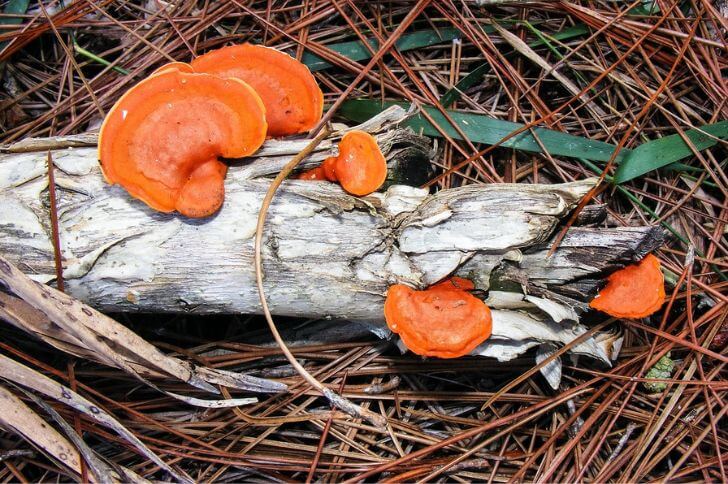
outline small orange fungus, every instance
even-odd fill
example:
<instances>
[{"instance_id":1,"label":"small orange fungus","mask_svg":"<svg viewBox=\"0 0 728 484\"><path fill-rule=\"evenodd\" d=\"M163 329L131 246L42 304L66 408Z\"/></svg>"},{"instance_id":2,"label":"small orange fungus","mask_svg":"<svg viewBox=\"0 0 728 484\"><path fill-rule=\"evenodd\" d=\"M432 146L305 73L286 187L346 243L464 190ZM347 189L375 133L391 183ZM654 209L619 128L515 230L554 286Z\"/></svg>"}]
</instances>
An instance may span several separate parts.
<instances>
[{"instance_id":1,"label":"small orange fungus","mask_svg":"<svg viewBox=\"0 0 728 484\"><path fill-rule=\"evenodd\" d=\"M389 328L400 336L407 348L419 355L443 358L456 358L468 354L490 336L492 328L491 312L484 302L469 293L474 287L470 280L459 278L452 278L436 284L425 290L418 291L401 284L392 285L388 290L384 308L385 319Z\"/></svg>"},{"instance_id":2,"label":"small orange fungus","mask_svg":"<svg viewBox=\"0 0 728 484\"><path fill-rule=\"evenodd\" d=\"M652 254L648 254L642 261L619 270L609 275L607 284L590 303L590 307L619 318L641 318L649 316L659 310L663 303L665 298L664 279L661 271L659 259Z\"/></svg>"},{"instance_id":3,"label":"small orange fungus","mask_svg":"<svg viewBox=\"0 0 728 484\"><path fill-rule=\"evenodd\" d=\"M297 178L309 180L319 180L338 181L345 191L357 196L363 196L368 195L380 188L386 179L387 169L386 161L379 148L375 138L368 133L361 131L352 131L343 136L338 148L339 152L338 156L325 159L321 166L299 174Z\"/></svg>"}]
</instances>

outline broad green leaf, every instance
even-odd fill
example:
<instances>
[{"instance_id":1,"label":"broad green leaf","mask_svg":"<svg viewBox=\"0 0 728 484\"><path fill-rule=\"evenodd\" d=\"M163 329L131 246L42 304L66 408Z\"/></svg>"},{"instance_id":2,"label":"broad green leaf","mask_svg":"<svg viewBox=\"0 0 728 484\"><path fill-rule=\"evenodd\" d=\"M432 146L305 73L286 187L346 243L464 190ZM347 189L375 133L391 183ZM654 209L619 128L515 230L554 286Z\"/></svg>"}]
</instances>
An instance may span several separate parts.
<instances>
[{"instance_id":1,"label":"broad green leaf","mask_svg":"<svg viewBox=\"0 0 728 484\"><path fill-rule=\"evenodd\" d=\"M543 128L535 128L534 130L539 139L551 155L586 159L594 161L608 161L616 147L610 144ZM447 111L449 115L458 125L469 140L475 143L495 144L514 131L521 128L523 124L496 119L482 114L453 111ZM375 100L351 100L343 103L339 109L338 114L355 122L363 122L390 106L396 104L406 108L409 103L399 102L382 102ZM541 153L542 151L535 139L529 132L525 132L504 142L501 146L531 152ZM434 126L419 113L404 123L415 131L430 136L441 136ZM453 139L463 139L460 135L442 114L435 108L427 106L423 107L436 123ZM630 152L624 148L617 157L618 161Z\"/></svg>"},{"instance_id":2,"label":"broad green leaf","mask_svg":"<svg viewBox=\"0 0 728 484\"><path fill-rule=\"evenodd\" d=\"M693 154L690 148L678 134L675 134L641 144L624 157L614 176L614 183L620 184L638 177L646 173L671 164ZM700 130L694 129L686 131L685 134L699 151L709 148L717 144L717 140L705 134L706 133L720 139L728 139L728 120L710 125L703 126Z\"/></svg>"},{"instance_id":3,"label":"broad green leaf","mask_svg":"<svg viewBox=\"0 0 728 484\"><path fill-rule=\"evenodd\" d=\"M432 29L412 32L412 33L402 35L395 45L400 51L412 50L451 41L462 36L461 32L457 28L449 27L436 30ZM327 45L326 47L354 61L358 61L371 58L371 53L361 41L350 41ZM332 67L333 65L322 58L310 52L305 52L302 57L301 62L308 66L311 71L318 71ZM371 38L367 41L376 52L378 46L378 40Z\"/></svg>"}]
</instances>

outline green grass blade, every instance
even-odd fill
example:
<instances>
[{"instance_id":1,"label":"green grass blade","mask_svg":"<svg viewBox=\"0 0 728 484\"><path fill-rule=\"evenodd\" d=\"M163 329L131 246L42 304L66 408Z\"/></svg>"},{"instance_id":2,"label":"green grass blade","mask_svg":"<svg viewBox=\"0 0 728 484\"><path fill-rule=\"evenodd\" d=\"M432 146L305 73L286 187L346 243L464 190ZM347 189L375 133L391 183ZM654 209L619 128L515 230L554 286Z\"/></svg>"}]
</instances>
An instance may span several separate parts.
<instances>
[{"instance_id":1,"label":"green grass blade","mask_svg":"<svg viewBox=\"0 0 728 484\"><path fill-rule=\"evenodd\" d=\"M417 31L407 34L402 35L395 45L400 51L404 51L416 49L451 41L462 36L461 32L457 28L449 27L436 30L432 29ZM362 41L351 41L327 45L326 47L354 61L358 61L371 58L371 54ZM310 52L305 52L302 57L302 62L309 67L310 71L320 71L334 66L317 55ZM376 52L378 46L378 40L371 38L367 41Z\"/></svg>"},{"instance_id":2,"label":"green grass blade","mask_svg":"<svg viewBox=\"0 0 728 484\"><path fill-rule=\"evenodd\" d=\"M105 66L111 66L111 63L105 59L83 48L74 40L73 45L76 52L81 55ZM129 75L129 71L120 67L116 66L112 66L112 69L121 74L125 75Z\"/></svg>"},{"instance_id":3,"label":"green grass blade","mask_svg":"<svg viewBox=\"0 0 728 484\"><path fill-rule=\"evenodd\" d=\"M6 4L3 10L3 14L14 15L18 15L25 14L29 5L29 0L9 0ZM0 20L0 24L7 25L20 25L24 20L20 17L2 17ZM2 51L7 45L9 41L0 42L0 51ZM5 63L0 61L0 74L3 72Z\"/></svg>"},{"instance_id":4,"label":"green grass blade","mask_svg":"<svg viewBox=\"0 0 728 484\"><path fill-rule=\"evenodd\" d=\"M29 5L29 0L9 0L3 9L3 13L7 15L20 15L25 14ZM24 20L20 17L4 17L0 19L0 24L10 25L14 25L21 24Z\"/></svg>"},{"instance_id":5,"label":"green grass blade","mask_svg":"<svg viewBox=\"0 0 728 484\"><path fill-rule=\"evenodd\" d=\"M467 75L462 78L454 87L450 89L441 97L440 102L442 106L449 107L460 98L461 94L481 80L490 69L489 63L483 63L476 67ZM565 40L583 35L589 33L589 28L583 24L577 24L577 25L567 28L550 36L552 39ZM528 44L531 47L536 47L544 44L549 45L547 39L540 38ZM535 28L529 22L528 27Z\"/></svg>"},{"instance_id":6,"label":"green grass blade","mask_svg":"<svg viewBox=\"0 0 728 484\"><path fill-rule=\"evenodd\" d=\"M457 82L455 86L443 94L440 99L440 102L443 107L448 107L450 106L461 97L461 93L478 83L490 69L490 64L484 63L478 66Z\"/></svg>"},{"instance_id":7,"label":"green grass blade","mask_svg":"<svg viewBox=\"0 0 728 484\"><path fill-rule=\"evenodd\" d=\"M583 158L594 161L608 161L616 147L608 143L589 139L543 128L536 128L534 131L550 154L557 156ZM480 114L455 111L447 112L473 143L495 144L512 132L524 125L497 119ZM338 114L352 121L363 122L392 105L397 104L406 108L409 103L399 102L385 102L383 106L379 100L346 100L339 109ZM542 153L541 149L531 134L526 132L504 142L501 146L531 152ZM404 123L416 131L426 135L439 137L441 135L430 122L420 115L415 115ZM438 110L432 107L423 107L440 127L453 139L463 139ZM618 156L618 160L627 155L629 150L623 149Z\"/></svg>"},{"instance_id":8,"label":"green grass blade","mask_svg":"<svg viewBox=\"0 0 728 484\"><path fill-rule=\"evenodd\" d=\"M614 177L614 183L620 184L636 178L649 172L676 162L693 154L692 150L678 134L675 134L641 144L627 155L619 166ZM717 123L686 131L685 134L699 151L709 148L717 144L717 140L705 134L706 133L721 139L728 139L728 120Z\"/></svg>"},{"instance_id":9,"label":"green grass blade","mask_svg":"<svg viewBox=\"0 0 728 484\"><path fill-rule=\"evenodd\" d=\"M568 27L558 32L548 35L548 38L560 41L568 40L577 37L590 33L590 30L588 26L584 24L576 24L576 25ZM538 39L528 44L532 49L546 43L543 39ZM529 26L533 27L535 25L529 22Z\"/></svg>"}]
</instances>

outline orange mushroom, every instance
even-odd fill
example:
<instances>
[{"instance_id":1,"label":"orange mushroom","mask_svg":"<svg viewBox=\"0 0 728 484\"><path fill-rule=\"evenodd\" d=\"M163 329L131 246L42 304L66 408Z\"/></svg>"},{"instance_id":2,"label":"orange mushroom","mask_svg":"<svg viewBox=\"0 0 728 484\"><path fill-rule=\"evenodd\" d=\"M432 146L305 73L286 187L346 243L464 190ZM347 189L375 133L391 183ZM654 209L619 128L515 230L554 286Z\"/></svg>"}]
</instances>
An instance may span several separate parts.
<instances>
[{"instance_id":1,"label":"orange mushroom","mask_svg":"<svg viewBox=\"0 0 728 484\"><path fill-rule=\"evenodd\" d=\"M407 348L419 355L443 358L455 358L468 354L491 335L492 323L490 310L483 301L472 295L461 287L473 289L473 282L460 278L453 278L434 285L423 291L417 291L401 284L392 285L388 290L384 308L385 319L389 328L400 336Z\"/></svg>"},{"instance_id":2,"label":"orange mushroom","mask_svg":"<svg viewBox=\"0 0 728 484\"><path fill-rule=\"evenodd\" d=\"M321 118L323 110L323 94L311 72L305 65L286 54L272 48L245 43L226 47L212 51L193 60L191 64L196 72L202 72L224 77L232 77L240 79L251 85L261 97L266 108L269 136L278 137L304 132L313 128Z\"/></svg>"},{"instance_id":3,"label":"orange mushroom","mask_svg":"<svg viewBox=\"0 0 728 484\"><path fill-rule=\"evenodd\" d=\"M218 210L224 199L224 180L227 168L217 157L243 157L253 154L265 140L266 127L264 107L259 97L251 87L239 80L185 72L174 66L165 68L136 85L118 100L107 116L102 126L99 141L99 156L104 176L109 183L122 185L131 195L142 200L154 209L165 212L177 211L189 217L204 217Z\"/></svg>"},{"instance_id":4,"label":"orange mushroom","mask_svg":"<svg viewBox=\"0 0 728 484\"><path fill-rule=\"evenodd\" d=\"M641 318L649 316L659 310L665 300L664 278L660 268L660 259L649 253L643 260L636 264L628 266L609 275L607 284L590 303L590 307L619 318Z\"/></svg>"},{"instance_id":5,"label":"orange mushroom","mask_svg":"<svg viewBox=\"0 0 728 484\"><path fill-rule=\"evenodd\" d=\"M150 76L156 75L164 72L173 71L179 71L193 74L194 70L190 64L182 62L170 62L160 67L151 73Z\"/></svg>"},{"instance_id":6,"label":"orange mushroom","mask_svg":"<svg viewBox=\"0 0 728 484\"><path fill-rule=\"evenodd\" d=\"M338 181L344 190L356 196L365 196L379 189L385 181L387 174L386 160L379 149L375 138L368 133L361 131L352 131L343 136L338 148L339 156L326 158L321 166L304 172L298 175L298 179Z\"/></svg>"}]
</instances>

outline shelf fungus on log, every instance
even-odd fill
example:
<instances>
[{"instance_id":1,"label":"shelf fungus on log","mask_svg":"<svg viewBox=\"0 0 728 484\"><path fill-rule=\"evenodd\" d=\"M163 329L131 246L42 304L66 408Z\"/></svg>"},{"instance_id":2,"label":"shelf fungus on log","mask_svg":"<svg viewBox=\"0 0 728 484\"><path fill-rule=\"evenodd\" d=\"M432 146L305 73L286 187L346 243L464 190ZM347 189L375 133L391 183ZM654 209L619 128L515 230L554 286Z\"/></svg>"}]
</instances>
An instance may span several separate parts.
<instances>
[{"instance_id":1,"label":"shelf fungus on log","mask_svg":"<svg viewBox=\"0 0 728 484\"><path fill-rule=\"evenodd\" d=\"M266 131L265 109L259 96L250 86L239 80L220 78L208 74L192 73L182 62L165 66L127 91L115 104L106 117L99 135L99 158L104 175L109 183L121 185L133 196L155 209L164 212L177 211L186 216L198 218L210 215L219 209L224 199L224 182L227 166L218 157L244 157L253 154L264 142Z\"/></svg>"},{"instance_id":2,"label":"shelf fungus on log","mask_svg":"<svg viewBox=\"0 0 728 484\"><path fill-rule=\"evenodd\" d=\"M401 337L407 348L420 355L444 358L455 358L469 354L489 337L492 329L492 321L490 309L482 300L467 292L475 287L469 280L461 278L451 278L420 291L415 290L403 284L396 284L388 288L384 309L385 319L389 329Z\"/></svg>"},{"instance_id":3,"label":"shelf fungus on log","mask_svg":"<svg viewBox=\"0 0 728 484\"><path fill-rule=\"evenodd\" d=\"M552 257L546 257L556 227L596 182L589 179L570 183L546 185L511 184L468 186L434 193L404 185L390 185L386 191L363 197L352 197L335 184L288 180L281 186L270 208L262 246L266 294L273 314L316 318L329 316L325 323L334 328L353 320L386 337L383 309L387 287L400 283L420 290L454 275L472 280L492 312L492 335L472 352L506 361L540 344L566 344L588 331L578 320L611 272L639 261L663 243L663 233L658 227L572 227ZM80 147L78 138L25 140L22 145L6 147L0 161L0 253L38 281L51 282L54 278L53 252L48 221L46 149L52 149L59 203L59 225L66 291L102 311L225 313L258 313L260 309L253 267L253 238L257 214L271 178L308 140L268 140L246 165L231 166L225 180L226 202L218 214L200 221L154 211L103 180L93 147ZM373 133L389 166L420 164L428 167L431 150L427 140L396 126L406 114L401 108L393 108L354 129ZM608 363L619 346L619 333L597 333L571 349ZM332 155L343 132L336 132L303 161L301 169L313 168Z\"/></svg>"},{"instance_id":4,"label":"shelf fungus on log","mask_svg":"<svg viewBox=\"0 0 728 484\"><path fill-rule=\"evenodd\" d=\"M356 196L366 196L378 190L384 183L387 177L387 164L373 136L363 131L349 131L342 139L338 146L338 155L326 158L320 166L302 173L296 178L305 180L338 182L346 192Z\"/></svg>"},{"instance_id":5,"label":"shelf fungus on log","mask_svg":"<svg viewBox=\"0 0 728 484\"><path fill-rule=\"evenodd\" d=\"M241 79L252 86L262 99L266 109L269 136L278 137L301 133L312 129L321 118L323 110L323 94L316 81L307 66L285 53L269 47L245 43L216 49L192 60L190 64L195 71L207 73L222 77Z\"/></svg>"},{"instance_id":6,"label":"shelf fungus on log","mask_svg":"<svg viewBox=\"0 0 728 484\"><path fill-rule=\"evenodd\" d=\"M637 263L628 266L609 275L606 285L590 303L591 307L615 317L628 318L644 318L658 311L664 302L665 298L664 280L659 259L652 254L648 254L644 259Z\"/></svg>"}]
</instances>

